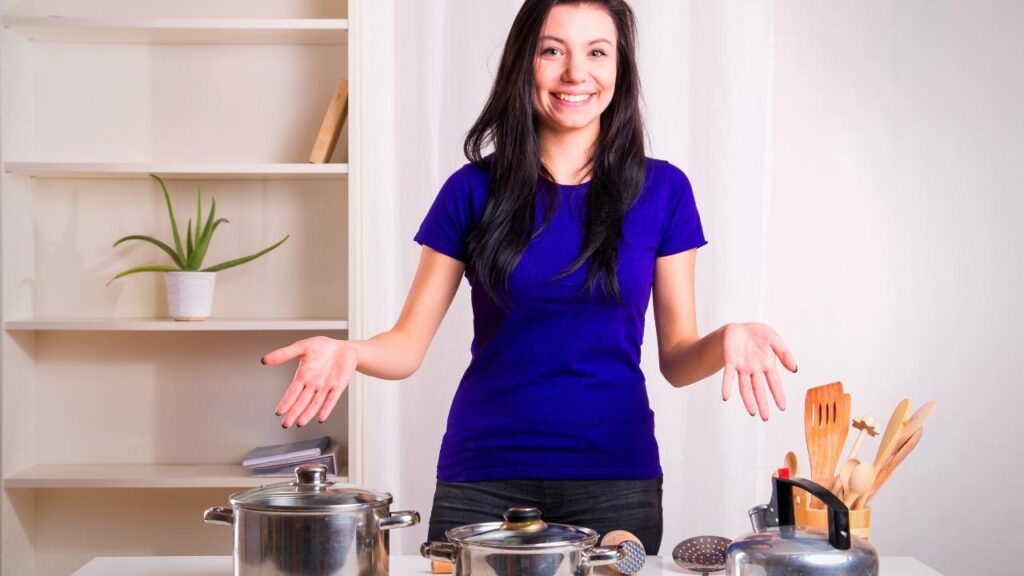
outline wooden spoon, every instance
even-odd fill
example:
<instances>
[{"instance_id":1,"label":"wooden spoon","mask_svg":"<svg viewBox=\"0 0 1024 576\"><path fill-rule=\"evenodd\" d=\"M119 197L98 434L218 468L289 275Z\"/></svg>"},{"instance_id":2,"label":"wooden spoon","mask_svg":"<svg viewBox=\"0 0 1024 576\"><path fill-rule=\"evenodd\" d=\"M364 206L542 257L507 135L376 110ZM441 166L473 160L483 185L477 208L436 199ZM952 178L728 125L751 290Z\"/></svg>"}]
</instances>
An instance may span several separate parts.
<instances>
[{"instance_id":1,"label":"wooden spoon","mask_svg":"<svg viewBox=\"0 0 1024 576\"><path fill-rule=\"evenodd\" d=\"M867 415L862 415L853 420L852 426L860 431L856 440L840 470L835 479L833 486L833 492L838 495L840 489L845 490L848 488L843 481L843 475L845 470L846 483L848 483L849 476L859 460L857 460L857 454L864 439L865 434L875 437L878 433L878 429L874 418Z\"/></svg>"},{"instance_id":2,"label":"wooden spoon","mask_svg":"<svg viewBox=\"0 0 1024 576\"><path fill-rule=\"evenodd\" d=\"M849 491L845 494L844 503L851 509L857 509L862 500L864 495L872 489L876 475L875 469L873 465L869 463L859 463L853 470L849 479Z\"/></svg>"},{"instance_id":3,"label":"wooden spoon","mask_svg":"<svg viewBox=\"0 0 1024 576\"><path fill-rule=\"evenodd\" d=\"M786 467L789 471L791 478L797 478L799 469L798 466L798 460L797 455L791 451L786 453L784 461Z\"/></svg>"}]
</instances>

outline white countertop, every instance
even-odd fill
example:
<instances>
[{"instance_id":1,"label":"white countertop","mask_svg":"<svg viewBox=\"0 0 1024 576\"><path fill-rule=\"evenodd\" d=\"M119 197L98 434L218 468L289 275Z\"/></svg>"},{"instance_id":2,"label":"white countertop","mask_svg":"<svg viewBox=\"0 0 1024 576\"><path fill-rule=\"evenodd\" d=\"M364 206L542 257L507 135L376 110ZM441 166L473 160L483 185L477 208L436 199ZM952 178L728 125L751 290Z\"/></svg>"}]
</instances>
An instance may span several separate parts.
<instances>
[{"instance_id":1,"label":"white countertop","mask_svg":"<svg viewBox=\"0 0 1024 576\"><path fill-rule=\"evenodd\" d=\"M228 556L163 556L159 557L96 557L71 576L233 576L232 558ZM880 572L886 576L942 576L938 572L911 557L884 557L880 557ZM401 576L431 574L429 562L418 556L407 555L391 557L390 575ZM683 570L676 566L671 557L651 556L640 574L652 575L684 574Z\"/></svg>"}]
</instances>

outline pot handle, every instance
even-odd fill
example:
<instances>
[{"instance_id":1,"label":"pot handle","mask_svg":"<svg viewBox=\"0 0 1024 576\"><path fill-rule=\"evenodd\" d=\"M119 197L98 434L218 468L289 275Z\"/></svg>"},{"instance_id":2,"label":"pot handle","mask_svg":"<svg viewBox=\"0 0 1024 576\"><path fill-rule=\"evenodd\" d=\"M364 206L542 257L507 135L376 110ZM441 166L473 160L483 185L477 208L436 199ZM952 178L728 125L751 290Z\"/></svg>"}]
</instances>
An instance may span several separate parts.
<instances>
[{"instance_id":1,"label":"pot handle","mask_svg":"<svg viewBox=\"0 0 1024 576\"><path fill-rule=\"evenodd\" d=\"M230 526L234 525L234 508L216 507L212 507L205 510L203 518L205 523L216 524L220 524Z\"/></svg>"},{"instance_id":2,"label":"pot handle","mask_svg":"<svg viewBox=\"0 0 1024 576\"><path fill-rule=\"evenodd\" d=\"M456 545L450 542L425 542L421 545L420 552L421 556L430 560L446 562L452 564L456 562L457 549Z\"/></svg>"},{"instance_id":3,"label":"pot handle","mask_svg":"<svg viewBox=\"0 0 1024 576\"><path fill-rule=\"evenodd\" d=\"M414 526L420 522L420 516L418 512L412 511L401 511L392 513L387 517L382 517L379 521L379 530L385 530Z\"/></svg>"},{"instance_id":4,"label":"pot handle","mask_svg":"<svg viewBox=\"0 0 1024 576\"><path fill-rule=\"evenodd\" d=\"M624 542L614 547L593 547L582 551L582 563L584 567L600 566L614 564L626 558L628 550Z\"/></svg>"},{"instance_id":5,"label":"pot handle","mask_svg":"<svg viewBox=\"0 0 1024 576\"><path fill-rule=\"evenodd\" d=\"M777 500L777 509L780 529L792 528L795 524L795 514L793 498L793 487L799 487L816 497L826 505L828 522L828 541L835 548L839 550L848 550L851 546L849 522L849 508L829 490L809 480L798 478L787 478L775 477L773 481L773 487Z\"/></svg>"}]
</instances>

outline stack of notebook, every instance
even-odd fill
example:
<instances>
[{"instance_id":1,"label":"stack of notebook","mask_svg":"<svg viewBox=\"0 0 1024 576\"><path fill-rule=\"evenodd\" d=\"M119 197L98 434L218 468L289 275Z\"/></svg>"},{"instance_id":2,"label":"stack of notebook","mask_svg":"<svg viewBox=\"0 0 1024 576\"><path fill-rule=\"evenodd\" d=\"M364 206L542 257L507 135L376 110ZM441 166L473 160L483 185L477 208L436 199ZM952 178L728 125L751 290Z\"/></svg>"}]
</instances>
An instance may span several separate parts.
<instances>
[{"instance_id":1,"label":"stack of notebook","mask_svg":"<svg viewBox=\"0 0 1024 576\"><path fill-rule=\"evenodd\" d=\"M292 476L296 467L302 464L310 463L326 465L328 475L337 475L342 457L340 444L331 442L330 436L289 443L256 447L247 454L242 464L250 469L251 476L256 477L279 476L285 477Z\"/></svg>"}]
</instances>

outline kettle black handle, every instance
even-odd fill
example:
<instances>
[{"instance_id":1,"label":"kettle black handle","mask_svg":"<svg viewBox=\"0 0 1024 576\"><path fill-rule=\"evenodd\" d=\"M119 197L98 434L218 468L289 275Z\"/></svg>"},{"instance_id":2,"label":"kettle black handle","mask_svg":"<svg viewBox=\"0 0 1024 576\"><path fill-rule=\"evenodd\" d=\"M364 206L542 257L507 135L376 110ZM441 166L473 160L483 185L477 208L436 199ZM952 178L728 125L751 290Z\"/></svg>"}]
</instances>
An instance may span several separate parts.
<instances>
[{"instance_id":1,"label":"kettle black handle","mask_svg":"<svg viewBox=\"0 0 1024 576\"><path fill-rule=\"evenodd\" d=\"M780 528L795 525L795 516L793 496L793 486L803 489L823 502L827 506L828 522L828 536L829 542L834 548L847 551L850 547L849 509L841 500L830 491L818 484L806 479L798 478L783 478L775 477L773 481L773 486L777 499L777 509Z\"/></svg>"}]
</instances>

